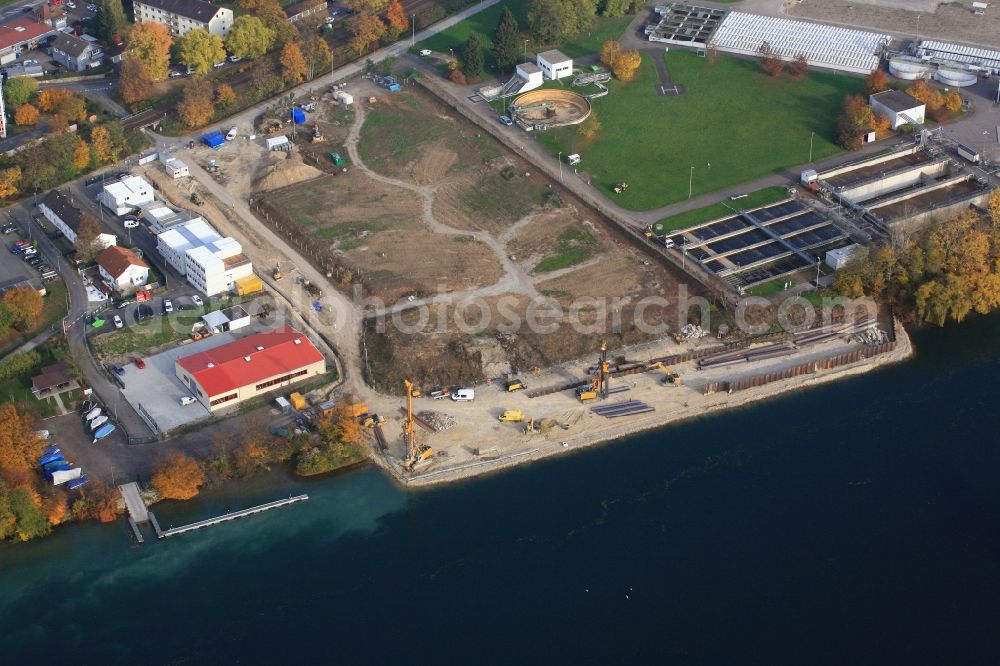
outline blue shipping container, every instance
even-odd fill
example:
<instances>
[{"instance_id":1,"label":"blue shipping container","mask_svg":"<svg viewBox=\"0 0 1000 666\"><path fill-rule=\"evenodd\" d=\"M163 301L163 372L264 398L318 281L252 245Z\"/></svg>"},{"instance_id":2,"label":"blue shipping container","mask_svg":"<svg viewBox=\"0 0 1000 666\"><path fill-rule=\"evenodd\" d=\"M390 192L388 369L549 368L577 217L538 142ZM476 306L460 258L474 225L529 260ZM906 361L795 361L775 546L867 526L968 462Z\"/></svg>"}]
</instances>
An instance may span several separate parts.
<instances>
[{"instance_id":1,"label":"blue shipping container","mask_svg":"<svg viewBox=\"0 0 1000 666\"><path fill-rule=\"evenodd\" d=\"M293 120L295 124L302 124L306 122L306 117L304 111L298 108L292 108L292 114Z\"/></svg>"},{"instance_id":2,"label":"blue shipping container","mask_svg":"<svg viewBox=\"0 0 1000 666\"><path fill-rule=\"evenodd\" d=\"M211 132L202 136L202 142L206 145L212 148L216 148L225 143L225 138L220 132Z\"/></svg>"}]
</instances>

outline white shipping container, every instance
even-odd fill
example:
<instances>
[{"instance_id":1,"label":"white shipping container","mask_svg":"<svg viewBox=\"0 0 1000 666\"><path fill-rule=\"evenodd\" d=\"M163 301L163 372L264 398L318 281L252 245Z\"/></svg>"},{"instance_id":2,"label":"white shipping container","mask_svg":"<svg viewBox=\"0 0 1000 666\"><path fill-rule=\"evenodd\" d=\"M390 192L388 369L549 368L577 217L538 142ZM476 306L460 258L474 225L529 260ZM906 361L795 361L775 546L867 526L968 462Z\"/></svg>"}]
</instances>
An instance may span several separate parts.
<instances>
[{"instance_id":1,"label":"white shipping container","mask_svg":"<svg viewBox=\"0 0 1000 666\"><path fill-rule=\"evenodd\" d=\"M334 95L335 100L345 105L349 105L353 104L353 96L345 91L339 89Z\"/></svg>"}]
</instances>

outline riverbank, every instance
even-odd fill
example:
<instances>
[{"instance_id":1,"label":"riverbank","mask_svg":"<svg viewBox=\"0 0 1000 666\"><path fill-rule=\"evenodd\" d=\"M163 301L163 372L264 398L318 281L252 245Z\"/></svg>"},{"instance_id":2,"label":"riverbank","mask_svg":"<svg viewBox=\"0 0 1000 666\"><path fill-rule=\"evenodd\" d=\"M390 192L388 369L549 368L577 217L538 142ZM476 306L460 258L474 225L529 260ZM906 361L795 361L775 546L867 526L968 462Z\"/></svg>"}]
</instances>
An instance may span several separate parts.
<instances>
[{"instance_id":1,"label":"riverbank","mask_svg":"<svg viewBox=\"0 0 1000 666\"><path fill-rule=\"evenodd\" d=\"M734 379L769 372L834 356L852 347L841 342L828 343L775 361L750 364L740 371L722 370L695 371L693 362L675 365L685 383L677 387L665 387L660 384L661 373L655 371L623 378L630 388L627 392L610 396L609 401L640 400L655 408L651 413L618 420L604 418L590 411L591 405L580 405L568 392L529 400L516 396L527 418L553 418L560 424L545 433L525 434L521 424L499 423L494 415L490 422L462 423L448 431L430 434L419 439L439 451L447 451L447 455L419 465L414 473L403 468L401 450L373 457L374 462L402 486L416 488L460 481L635 435L698 417L742 407L787 393L870 372L881 367L907 360L913 353L912 341L902 325L897 324L897 343L891 351L853 363L730 393L703 393L707 385L725 377ZM450 403L443 407L450 414L463 412L464 405ZM650 358L665 350L660 347L648 346L644 348ZM499 400L513 405L515 398L504 394ZM475 402L494 397L479 391Z\"/></svg>"}]
</instances>

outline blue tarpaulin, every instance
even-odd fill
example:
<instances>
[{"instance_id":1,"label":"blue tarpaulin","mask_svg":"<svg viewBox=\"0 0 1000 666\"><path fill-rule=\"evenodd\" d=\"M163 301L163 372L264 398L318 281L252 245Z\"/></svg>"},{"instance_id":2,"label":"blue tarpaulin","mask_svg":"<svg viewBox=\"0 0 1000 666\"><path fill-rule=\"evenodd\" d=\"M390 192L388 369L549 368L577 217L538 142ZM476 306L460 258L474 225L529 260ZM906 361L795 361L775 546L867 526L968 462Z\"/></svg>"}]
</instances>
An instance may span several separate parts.
<instances>
[{"instance_id":1,"label":"blue tarpaulin","mask_svg":"<svg viewBox=\"0 0 1000 666\"><path fill-rule=\"evenodd\" d=\"M306 122L305 112L298 108L292 108L292 114L293 120L295 124L302 124Z\"/></svg>"},{"instance_id":2,"label":"blue tarpaulin","mask_svg":"<svg viewBox=\"0 0 1000 666\"><path fill-rule=\"evenodd\" d=\"M220 132L211 132L202 136L202 142L206 145L212 148L216 148L225 143L225 138Z\"/></svg>"}]
</instances>

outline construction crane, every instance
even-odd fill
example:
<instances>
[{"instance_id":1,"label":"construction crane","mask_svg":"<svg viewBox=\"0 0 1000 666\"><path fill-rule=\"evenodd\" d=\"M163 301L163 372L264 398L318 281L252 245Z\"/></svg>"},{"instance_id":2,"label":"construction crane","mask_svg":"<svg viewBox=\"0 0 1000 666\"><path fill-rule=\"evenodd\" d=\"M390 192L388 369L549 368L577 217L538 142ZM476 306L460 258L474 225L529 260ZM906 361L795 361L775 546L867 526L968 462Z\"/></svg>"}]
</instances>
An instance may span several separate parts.
<instances>
[{"instance_id":1,"label":"construction crane","mask_svg":"<svg viewBox=\"0 0 1000 666\"><path fill-rule=\"evenodd\" d=\"M404 384L406 388L406 417L403 430L404 440L406 447L406 456L407 460L414 460L416 451L414 432L414 424L412 408L412 397L413 383L404 378Z\"/></svg>"},{"instance_id":2,"label":"construction crane","mask_svg":"<svg viewBox=\"0 0 1000 666\"><path fill-rule=\"evenodd\" d=\"M607 343L602 340L601 349L601 353L598 367L592 380L589 386L579 387L575 393L580 401L584 401L599 398L603 399L608 396L609 390L609 364L607 360Z\"/></svg>"},{"instance_id":3,"label":"construction crane","mask_svg":"<svg viewBox=\"0 0 1000 666\"><path fill-rule=\"evenodd\" d=\"M662 382L663 385L674 385L676 386L681 384L681 378L679 374L673 371L663 363L660 361L647 366L647 370L660 369L664 374Z\"/></svg>"}]
</instances>

